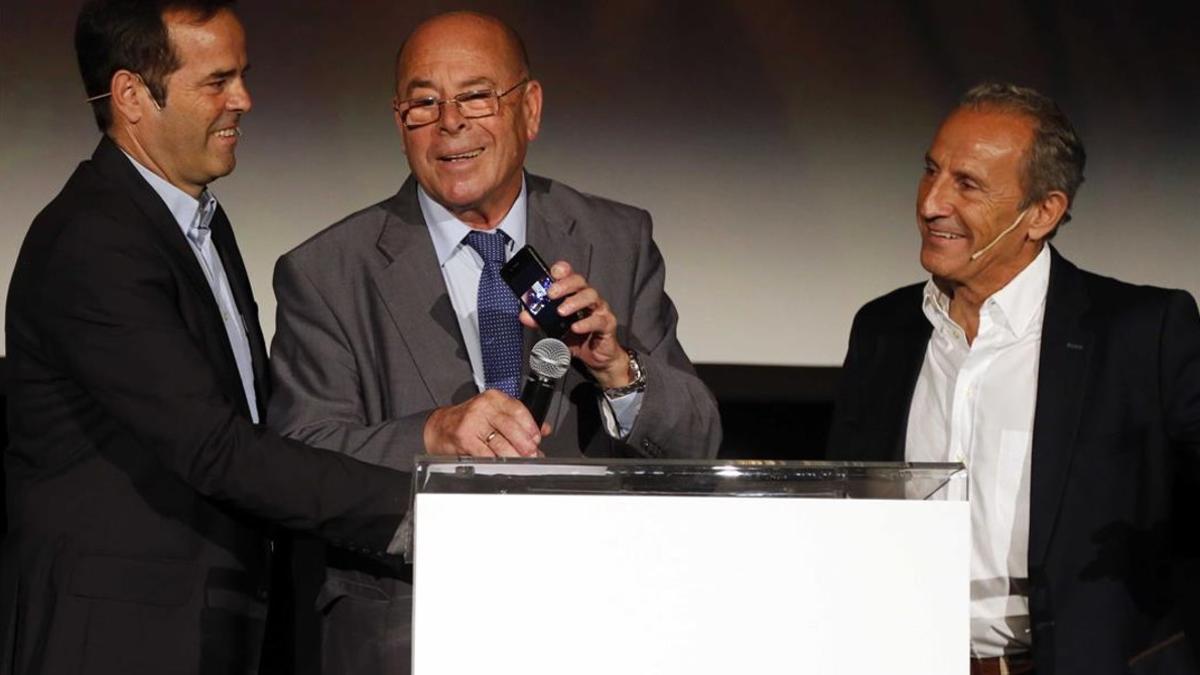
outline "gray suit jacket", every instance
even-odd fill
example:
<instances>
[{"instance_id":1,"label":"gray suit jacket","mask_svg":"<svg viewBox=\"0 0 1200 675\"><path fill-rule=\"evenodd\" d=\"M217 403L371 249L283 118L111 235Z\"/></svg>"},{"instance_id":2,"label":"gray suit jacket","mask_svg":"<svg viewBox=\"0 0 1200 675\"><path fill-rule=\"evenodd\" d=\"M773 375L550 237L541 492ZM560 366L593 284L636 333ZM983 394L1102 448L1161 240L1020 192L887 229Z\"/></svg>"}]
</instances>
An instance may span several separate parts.
<instances>
[{"instance_id":1,"label":"gray suit jacket","mask_svg":"<svg viewBox=\"0 0 1200 675\"><path fill-rule=\"evenodd\" d=\"M432 409L464 401L478 393L462 336L417 199L416 181L409 177L397 195L333 225L279 259L273 279L279 310L271 360L275 388L267 417L270 425L284 434L376 464L411 469L414 456L423 453L423 426ZM637 351L648 382L638 417L625 443L607 436L600 419L596 388L578 361L563 379L561 392L547 417L555 432L540 447L549 456L715 457L722 434L715 400L697 376L676 337L677 312L664 291L664 262L651 237L651 220L645 211L583 194L546 179L527 175L528 206L527 239L548 261L567 260L603 295L617 318L620 343ZM408 673L408 570L388 570L330 548L327 577L315 602L325 617L322 661L324 673ZM526 330L527 349L538 335ZM308 604L301 588L301 606Z\"/></svg>"},{"instance_id":2,"label":"gray suit jacket","mask_svg":"<svg viewBox=\"0 0 1200 675\"><path fill-rule=\"evenodd\" d=\"M276 386L268 414L269 424L286 435L373 463L409 470L414 456L424 452L422 433L427 415L436 407L459 403L478 393L456 318L417 199L415 179L409 178L396 196L341 220L282 257L276 266L274 286L279 308L271 362ZM611 439L602 429L594 384L578 361L564 378L562 393L547 418L555 432L541 444L547 456L714 457L721 437L717 406L676 339L677 312L663 289L665 270L661 255L651 238L651 220L645 211L580 193L547 179L531 175L527 177L528 203L527 240L549 261L566 260L582 273L610 304L618 320L620 343L637 351L648 381L640 413L625 444ZM526 330L527 345L538 336Z\"/></svg>"}]
</instances>

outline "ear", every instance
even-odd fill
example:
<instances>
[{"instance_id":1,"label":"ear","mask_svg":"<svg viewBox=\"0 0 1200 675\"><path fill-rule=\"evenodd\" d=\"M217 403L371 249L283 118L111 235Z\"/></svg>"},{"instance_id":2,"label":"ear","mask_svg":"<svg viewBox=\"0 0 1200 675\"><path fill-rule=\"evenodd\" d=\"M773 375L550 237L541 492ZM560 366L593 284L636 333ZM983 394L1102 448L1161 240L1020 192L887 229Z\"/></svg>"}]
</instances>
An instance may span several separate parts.
<instances>
[{"instance_id":1,"label":"ear","mask_svg":"<svg viewBox=\"0 0 1200 675\"><path fill-rule=\"evenodd\" d=\"M110 81L111 103L114 114L114 124L121 119L130 124L137 124L141 119L144 113L144 100L140 77L128 70L121 69L114 73Z\"/></svg>"},{"instance_id":2,"label":"ear","mask_svg":"<svg viewBox=\"0 0 1200 675\"><path fill-rule=\"evenodd\" d=\"M1030 221L1028 226L1027 235L1030 240L1037 241L1044 241L1054 232L1065 214L1069 205L1069 200L1065 193L1058 191L1051 191L1043 199L1029 206Z\"/></svg>"},{"instance_id":3,"label":"ear","mask_svg":"<svg viewBox=\"0 0 1200 675\"><path fill-rule=\"evenodd\" d=\"M532 80L526 85L526 90L522 98L522 104L521 113L524 117L525 133L528 141L533 141L537 137L540 127L543 98L543 94L540 82Z\"/></svg>"}]
</instances>

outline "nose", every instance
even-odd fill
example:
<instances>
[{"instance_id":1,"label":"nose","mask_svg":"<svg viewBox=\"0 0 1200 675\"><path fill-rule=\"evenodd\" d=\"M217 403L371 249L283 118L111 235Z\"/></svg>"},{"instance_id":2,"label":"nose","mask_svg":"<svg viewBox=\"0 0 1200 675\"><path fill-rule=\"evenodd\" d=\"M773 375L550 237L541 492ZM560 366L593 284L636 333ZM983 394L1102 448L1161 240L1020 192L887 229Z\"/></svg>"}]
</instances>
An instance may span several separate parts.
<instances>
[{"instance_id":1,"label":"nose","mask_svg":"<svg viewBox=\"0 0 1200 675\"><path fill-rule=\"evenodd\" d=\"M927 220L950 215L951 209L949 197L949 191L952 187L952 180L949 175L941 173L925 174L919 185L918 193L917 208L920 217Z\"/></svg>"},{"instance_id":2,"label":"nose","mask_svg":"<svg viewBox=\"0 0 1200 675\"><path fill-rule=\"evenodd\" d=\"M230 85L229 94L226 103L227 109L231 111L244 114L250 111L253 106L251 95L244 79L239 77Z\"/></svg>"},{"instance_id":3,"label":"nose","mask_svg":"<svg viewBox=\"0 0 1200 675\"><path fill-rule=\"evenodd\" d=\"M462 115L459 106L455 100L451 99L441 103L442 109L437 123L440 129L449 133L453 133L462 130L467 124L467 118Z\"/></svg>"}]
</instances>

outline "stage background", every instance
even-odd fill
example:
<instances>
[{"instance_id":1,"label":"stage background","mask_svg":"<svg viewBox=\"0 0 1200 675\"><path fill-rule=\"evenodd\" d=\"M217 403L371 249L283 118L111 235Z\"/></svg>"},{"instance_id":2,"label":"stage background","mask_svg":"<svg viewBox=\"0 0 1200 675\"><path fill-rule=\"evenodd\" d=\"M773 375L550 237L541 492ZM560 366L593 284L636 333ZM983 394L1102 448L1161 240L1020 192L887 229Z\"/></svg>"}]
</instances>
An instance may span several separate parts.
<instances>
[{"instance_id":1,"label":"stage background","mask_svg":"<svg viewBox=\"0 0 1200 675\"><path fill-rule=\"evenodd\" d=\"M990 77L1034 86L1058 99L1081 131L1091 158L1072 222L1055 242L1074 262L1124 279L1200 291L1200 242L1195 203L1200 183L1200 64L1197 8L1164 10L1133 3L796 2L792 0L656 2L615 1L554 3L499 0L470 5L508 19L524 34L546 96L543 131L528 160L527 168L590 192L645 207L654 214L657 240L668 262L667 287L681 310L681 339L696 362L819 366L840 364L852 315L862 302L919 278L913 197L925 150L937 124L963 89ZM244 119L238 171L213 185L237 230L269 337L274 329L271 269L279 255L338 218L392 194L408 173L390 113L393 53L416 21L451 4L389 0L258 2L243 0L239 10L248 28L255 110ZM98 136L75 67L71 38L78 1L7 2L0 12L0 287L4 295L20 241L32 217L56 193L76 163L90 153Z\"/></svg>"}]
</instances>

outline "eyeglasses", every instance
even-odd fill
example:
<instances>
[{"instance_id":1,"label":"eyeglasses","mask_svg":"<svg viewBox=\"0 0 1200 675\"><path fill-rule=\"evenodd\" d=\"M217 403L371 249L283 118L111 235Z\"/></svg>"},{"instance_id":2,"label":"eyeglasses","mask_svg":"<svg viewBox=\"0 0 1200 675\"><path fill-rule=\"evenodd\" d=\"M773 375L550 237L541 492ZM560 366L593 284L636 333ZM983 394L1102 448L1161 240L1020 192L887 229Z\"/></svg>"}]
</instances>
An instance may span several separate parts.
<instances>
[{"instance_id":1,"label":"eyeglasses","mask_svg":"<svg viewBox=\"0 0 1200 675\"><path fill-rule=\"evenodd\" d=\"M407 129L413 129L437 122L440 118L443 104L454 102L460 115L465 118L474 119L492 116L498 112L501 98L530 82L530 78L526 77L508 89L498 93L490 88L467 91L445 99L438 99L431 96L393 103L393 109L400 114L402 122Z\"/></svg>"}]
</instances>

